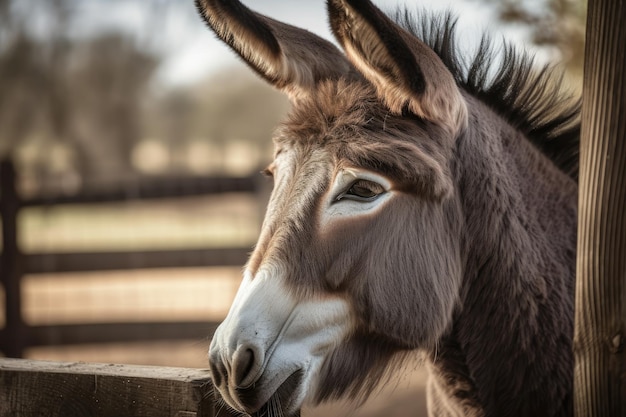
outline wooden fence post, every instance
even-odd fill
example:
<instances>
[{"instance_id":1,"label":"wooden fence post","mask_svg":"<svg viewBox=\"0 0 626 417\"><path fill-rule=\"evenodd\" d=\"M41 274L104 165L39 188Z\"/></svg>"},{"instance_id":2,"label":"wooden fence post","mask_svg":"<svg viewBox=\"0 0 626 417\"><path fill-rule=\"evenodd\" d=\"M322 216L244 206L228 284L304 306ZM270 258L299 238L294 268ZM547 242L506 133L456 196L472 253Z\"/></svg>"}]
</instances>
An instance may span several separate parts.
<instances>
[{"instance_id":1,"label":"wooden fence post","mask_svg":"<svg viewBox=\"0 0 626 417\"><path fill-rule=\"evenodd\" d=\"M624 48L626 41L626 0L589 0L583 92L579 195L577 283L576 290L576 321L574 344L576 363L574 377L575 398L574 405L576 416L626 416L626 56Z\"/></svg>"},{"instance_id":2,"label":"wooden fence post","mask_svg":"<svg viewBox=\"0 0 626 417\"><path fill-rule=\"evenodd\" d=\"M23 354L25 333L25 329L22 317L21 298L21 279L23 268L23 261L17 239L17 217L20 206L20 202L16 187L16 174L13 164L7 160L2 160L0 164L0 188L1 192L0 203L0 214L2 218L2 239L3 244L2 255L0 262L0 279L5 289L5 316L6 322L4 332L4 340L0 340L0 348L7 357L21 358Z\"/></svg>"}]
</instances>

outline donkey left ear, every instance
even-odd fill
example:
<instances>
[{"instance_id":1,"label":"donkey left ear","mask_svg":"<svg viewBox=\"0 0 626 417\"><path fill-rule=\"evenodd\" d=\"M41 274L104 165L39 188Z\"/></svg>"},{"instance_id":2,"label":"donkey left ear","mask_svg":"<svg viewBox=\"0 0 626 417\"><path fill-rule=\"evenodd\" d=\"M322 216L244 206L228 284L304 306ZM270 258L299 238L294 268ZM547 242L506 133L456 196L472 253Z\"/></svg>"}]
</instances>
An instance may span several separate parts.
<instances>
[{"instance_id":1,"label":"donkey left ear","mask_svg":"<svg viewBox=\"0 0 626 417\"><path fill-rule=\"evenodd\" d=\"M332 31L345 50L348 57L361 73L376 86L378 93L392 112L399 114L407 110L420 117L437 124L454 134L467 124L467 109L453 76L435 52L420 40L396 24L368 0L328 0L327 5Z\"/></svg>"},{"instance_id":2,"label":"donkey left ear","mask_svg":"<svg viewBox=\"0 0 626 417\"><path fill-rule=\"evenodd\" d=\"M329 42L305 30L269 18L253 11L237 0L194 0L201 16L220 39L230 46L247 64L268 82L286 93L294 100L307 95L316 88L319 81L357 75L352 66L339 49Z\"/></svg>"}]
</instances>

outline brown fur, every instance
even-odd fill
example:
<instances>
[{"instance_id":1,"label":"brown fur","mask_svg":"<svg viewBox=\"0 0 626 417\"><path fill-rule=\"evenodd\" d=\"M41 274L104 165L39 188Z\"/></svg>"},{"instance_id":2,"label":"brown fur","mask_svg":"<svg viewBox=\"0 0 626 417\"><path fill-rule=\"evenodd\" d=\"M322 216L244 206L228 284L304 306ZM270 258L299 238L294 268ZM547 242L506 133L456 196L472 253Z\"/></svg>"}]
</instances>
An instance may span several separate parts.
<instances>
[{"instance_id":1,"label":"brown fur","mask_svg":"<svg viewBox=\"0 0 626 417\"><path fill-rule=\"evenodd\" d=\"M261 236L247 267L253 272L265 262L277 262L287 269L288 286L301 299L338 294L348 300L356 318L351 335L325 359L316 401L344 397L363 399L416 349L426 354L431 375L428 406L432 415L521 416L567 416L572 414L572 378L573 288L576 233L576 184L572 156L560 160L558 149L569 154L577 142L576 106L568 107L550 91L543 97L538 89L548 84L548 70L533 76L526 62L512 55L519 72L507 61L491 86L485 77L488 59L478 56L469 67L472 73L463 75L451 52L452 25L430 39L441 59L422 52L426 45L385 17L367 1L328 1L334 31L363 75L340 64L335 74L321 71L311 89L302 83L293 110L275 137L277 158L289 159L274 171L276 182ZM366 215L333 221L331 231L323 226L322 218L332 182L339 169L356 166L382 174L391 181L393 196L379 209ZM264 20L282 48L299 32ZM549 105L563 110L548 121L537 114L537 110ZM283 74L283 78L270 80L279 87L291 83L292 77ZM274 59L258 48L253 62ZM301 53L295 66L316 65ZM390 94L416 104L396 106ZM509 96L511 87L520 89L523 98ZM250 48L256 48L257 37L252 41L240 40ZM492 109L493 103L509 105L504 109ZM299 35L305 44L311 35L307 32ZM406 78L416 74L424 78L415 82ZM396 51L409 51L410 57L396 55ZM357 45L361 38L375 45Z\"/></svg>"}]
</instances>

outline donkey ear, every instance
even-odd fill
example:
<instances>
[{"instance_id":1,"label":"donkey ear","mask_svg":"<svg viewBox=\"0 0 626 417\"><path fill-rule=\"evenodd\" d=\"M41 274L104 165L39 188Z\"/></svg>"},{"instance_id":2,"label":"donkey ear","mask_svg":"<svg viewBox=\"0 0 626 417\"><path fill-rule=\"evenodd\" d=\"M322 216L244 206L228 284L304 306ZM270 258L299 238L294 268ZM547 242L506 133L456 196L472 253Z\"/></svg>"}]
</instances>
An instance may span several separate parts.
<instances>
[{"instance_id":1,"label":"donkey ear","mask_svg":"<svg viewBox=\"0 0 626 417\"><path fill-rule=\"evenodd\" d=\"M348 57L361 73L375 85L380 96L392 112L399 114L407 110L418 116L442 126L455 133L467 123L467 109L453 76L438 56L420 40L396 24L368 0L328 0L327 5L332 31L345 50Z\"/></svg>"},{"instance_id":2,"label":"donkey ear","mask_svg":"<svg viewBox=\"0 0 626 417\"><path fill-rule=\"evenodd\" d=\"M341 51L329 42L309 32L272 19L254 12L236 0L196 0L196 6L200 14L217 36L239 54L248 65L274 86L286 92L294 99L312 90L317 82L326 79L335 79L354 71L352 66Z\"/></svg>"}]
</instances>

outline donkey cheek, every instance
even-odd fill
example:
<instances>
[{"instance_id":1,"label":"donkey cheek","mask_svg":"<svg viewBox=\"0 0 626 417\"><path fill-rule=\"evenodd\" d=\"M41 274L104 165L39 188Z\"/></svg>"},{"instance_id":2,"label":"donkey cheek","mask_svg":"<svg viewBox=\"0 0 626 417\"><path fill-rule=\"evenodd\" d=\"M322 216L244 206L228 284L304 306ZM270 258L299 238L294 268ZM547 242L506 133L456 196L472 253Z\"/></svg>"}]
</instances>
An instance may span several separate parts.
<instances>
[{"instance_id":1,"label":"donkey cheek","mask_svg":"<svg viewBox=\"0 0 626 417\"><path fill-rule=\"evenodd\" d=\"M430 349L443 334L450 322L457 297L455 280L448 276L446 267L436 270L432 268L416 268L421 272L411 274L397 270L389 271L385 274L384 279L372 279L368 281L370 285L362 296L367 301L368 309L362 313L369 317L369 330L375 334L386 334L392 343L400 346L405 349ZM394 281L402 279L402 283Z\"/></svg>"}]
</instances>

